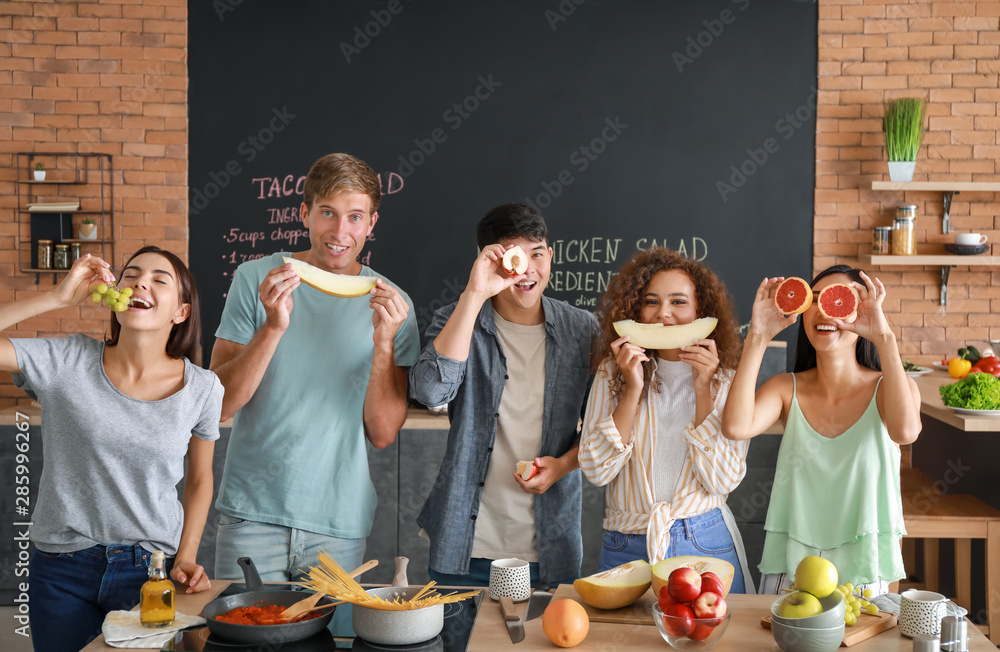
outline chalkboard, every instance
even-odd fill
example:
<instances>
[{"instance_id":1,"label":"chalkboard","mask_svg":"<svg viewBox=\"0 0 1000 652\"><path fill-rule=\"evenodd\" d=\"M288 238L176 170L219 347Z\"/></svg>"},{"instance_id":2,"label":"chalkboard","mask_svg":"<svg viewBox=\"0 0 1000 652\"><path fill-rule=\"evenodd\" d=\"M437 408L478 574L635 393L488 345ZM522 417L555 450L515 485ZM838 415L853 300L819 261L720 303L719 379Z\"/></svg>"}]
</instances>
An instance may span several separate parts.
<instances>
[{"instance_id":1,"label":"chalkboard","mask_svg":"<svg viewBox=\"0 0 1000 652\"><path fill-rule=\"evenodd\" d=\"M302 178L317 157L342 150L364 159L379 173L384 194L379 221L361 259L403 287L414 300L421 331L437 308L458 298L476 253L474 225L493 205L512 201L532 203L546 216L555 253L550 296L594 309L610 277L637 248L666 244L704 262L720 274L735 298L741 322L748 322L754 290L764 275L811 275L817 42L816 3L757 0L577 0L306 2L265 2L261 0L190 1L189 5L190 261L204 297L205 343L210 348L233 272L240 262L279 250L302 251L309 243L298 217Z\"/></svg>"}]
</instances>

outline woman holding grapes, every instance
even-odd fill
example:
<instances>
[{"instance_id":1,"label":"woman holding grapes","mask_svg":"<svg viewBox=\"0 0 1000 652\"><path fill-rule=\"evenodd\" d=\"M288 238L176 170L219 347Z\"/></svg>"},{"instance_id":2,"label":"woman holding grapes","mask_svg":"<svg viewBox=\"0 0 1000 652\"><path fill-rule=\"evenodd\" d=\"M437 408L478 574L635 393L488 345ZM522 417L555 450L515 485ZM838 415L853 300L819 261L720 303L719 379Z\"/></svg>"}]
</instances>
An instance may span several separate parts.
<instances>
[{"instance_id":1,"label":"woman holding grapes","mask_svg":"<svg viewBox=\"0 0 1000 652\"><path fill-rule=\"evenodd\" d=\"M107 612L134 607L146 579L152 550L164 550L172 578L192 592L210 587L204 569L196 563L196 554L213 494L212 460L224 390L215 375L191 362L198 357L200 325L197 291L188 268L173 254L155 247L143 247L124 266L119 289L132 289L127 304L111 314L110 337L103 342L78 334L53 338L0 338L0 368L13 373L15 384L40 401L43 420L43 470L32 515L31 537L35 547L30 564L30 625L35 650L78 650L99 633ZM0 330L37 315L91 301L92 287L115 282L106 262L89 254L78 259L55 289L0 307ZM183 501L178 500L175 486L184 477Z\"/></svg>"},{"instance_id":2,"label":"woman holding grapes","mask_svg":"<svg viewBox=\"0 0 1000 652\"><path fill-rule=\"evenodd\" d=\"M888 584L905 576L899 542L904 532L899 482L900 446L914 442L921 430L919 389L903 370L895 337L881 308L887 292L881 282L856 269L840 264L820 272L811 284L814 295L832 284L850 284L861 298L855 314L843 320L825 317L814 302L801 316L793 374L779 374L766 381L755 394L754 388L767 342L797 320L778 311L774 298L783 278L764 279L757 290L749 332L723 415L722 434L736 441L752 438L780 419L784 427L765 526L765 543L761 563L761 593L776 593L790 585L799 560L817 554L834 562L842 584L869 585L874 593L887 593Z\"/></svg>"}]
</instances>

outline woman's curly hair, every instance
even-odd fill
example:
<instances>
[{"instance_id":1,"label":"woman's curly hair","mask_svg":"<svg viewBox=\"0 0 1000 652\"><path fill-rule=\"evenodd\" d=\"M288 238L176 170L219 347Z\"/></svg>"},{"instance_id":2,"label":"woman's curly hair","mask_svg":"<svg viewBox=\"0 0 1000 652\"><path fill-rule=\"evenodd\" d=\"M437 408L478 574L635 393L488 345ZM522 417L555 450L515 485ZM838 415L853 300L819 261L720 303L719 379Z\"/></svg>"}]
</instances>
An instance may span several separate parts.
<instances>
[{"instance_id":1,"label":"woman's curly hair","mask_svg":"<svg viewBox=\"0 0 1000 652\"><path fill-rule=\"evenodd\" d=\"M601 329L604 342L603 356L595 356L597 365L609 357L614 371L609 385L614 397L620 397L625 382L611 351L610 343L619 338L613 326L615 321L631 319L639 322L645 291L654 275L662 271L679 270L689 277L695 287L698 317L717 317L718 325L709 337L715 340L720 361L720 368L735 370L739 361L742 345L732 300L720 279L707 267L672 250L660 246L637 252L610 282L601 304ZM652 373L652 364L644 364L644 397L648 390Z\"/></svg>"}]
</instances>

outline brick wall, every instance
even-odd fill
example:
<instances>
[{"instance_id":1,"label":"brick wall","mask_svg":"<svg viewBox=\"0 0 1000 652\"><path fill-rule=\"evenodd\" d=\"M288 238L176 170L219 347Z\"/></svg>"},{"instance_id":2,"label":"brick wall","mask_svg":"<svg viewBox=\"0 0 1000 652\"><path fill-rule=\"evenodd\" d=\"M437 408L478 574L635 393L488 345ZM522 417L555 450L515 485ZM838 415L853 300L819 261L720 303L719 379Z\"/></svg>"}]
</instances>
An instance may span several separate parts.
<instances>
[{"instance_id":1,"label":"brick wall","mask_svg":"<svg viewBox=\"0 0 1000 652\"><path fill-rule=\"evenodd\" d=\"M155 2L7 2L0 5L0 216L0 301L10 301L36 290L33 276L17 275L13 152L40 150L102 152L115 156L115 235L117 259L151 241L187 255L186 1L160 0ZM880 125L883 99L916 95L928 101L929 127L917 166L917 180L998 181L1000 76L1000 1L960 2L893 2L820 0L814 265L816 272L837 261L856 265L868 250L872 226L890 223L898 204L918 204L918 248L921 253L943 253L941 192L899 193L870 190L871 180L888 179ZM891 290L885 307L900 338L902 354L918 362L932 362L964 343L1000 337L1000 296L1000 269L957 267L951 272L948 307L939 306L940 269L935 267L889 267L874 270ZM951 208L954 229L987 233L995 244L999 237L1000 193L961 193ZM102 310L83 305L21 323L13 333L26 336L79 331L99 336L108 318ZM24 396L2 380L0 399Z\"/></svg>"},{"instance_id":2,"label":"brick wall","mask_svg":"<svg viewBox=\"0 0 1000 652\"><path fill-rule=\"evenodd\" d=\"M883 100L917 96L928 102L928 126L916 167L915 181L1000 181L1000 126L998 76L1000 69L1000 1L918 2L819 0L817 157L814 232L814 267L816 272L836 263L858 265L860 257L870 252L872 226L891 224L897 205L916 204L918 253L944 254L943 243L951 239L942 233L942 193L871 191L871 181L888 180L881 124ZM889 288L885 309L900 340L900 353L916 362L932 363L966 343L981 344L989 338L1000 339L1000 282L1000 268L957 266L951 270L946 308L939 304L941 275L939 267L881 267L873 270ZM955 196L951 211L952 230L982 232L989 235L993 254L1000 254L1000 193L964 193Z\"/></svg>"},{"instance_id":3,"label":"brick wall","mask_svg":"<svg viewBox=\"0 0 1000 652\"><path fill-rule=\"evenodd\" d=\"M114 156L114 209L115 266L124 263L124 257L149 241L187 256L187 13L185 0L111 1L103 2L0 2L0 301L9 302L36 292L35 276L18 273L14 153L24 151L97 152ZM24 321L6 334L28 336L78 332L100 337L107 329L108 311L84 304ZM0 401L25 397L8 379L0 379ZM51 275L42 275L41 288L51 287Z\"/></svg>"}]
</instances>

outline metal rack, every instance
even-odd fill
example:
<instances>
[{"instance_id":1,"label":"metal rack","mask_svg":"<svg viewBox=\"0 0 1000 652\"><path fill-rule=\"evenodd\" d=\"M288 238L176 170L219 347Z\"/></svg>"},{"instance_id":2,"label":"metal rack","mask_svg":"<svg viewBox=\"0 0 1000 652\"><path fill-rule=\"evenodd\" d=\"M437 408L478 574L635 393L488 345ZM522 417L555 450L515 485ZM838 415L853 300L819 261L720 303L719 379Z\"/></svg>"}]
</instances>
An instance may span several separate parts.
<instances>
[{"instance_id":1,"label":"metal rack","mask_svg":"<svg viewBox=\"0 0 1000 652\"><path fill-rule=\"evenodd\" d=\"M21 273L34 273L37 285L42 274L51 273L55 285L59 274L69 271L64 269L45 269L37 267L37 243L39 239L48 239L62 244L80 243L82 253L93 253L113 264L114 260L113 215L114 193L113 162L111 155L98 153L20 152L16 154L17 232L18 268ZM55 201L79 198L80 206L77 210L29 210L30 203L45 204L41 200ZM96 225L96 239L79 238L77 233L80 223L87 218L93 219ZM37 162L44 163L46 174L45 180L37 181L32 177ZM70 198L62 193L66 187L77 187L81 193L86 192L87 196ZM97 186L94 193L90 186Z\"/></svg>"}]
</instances>

